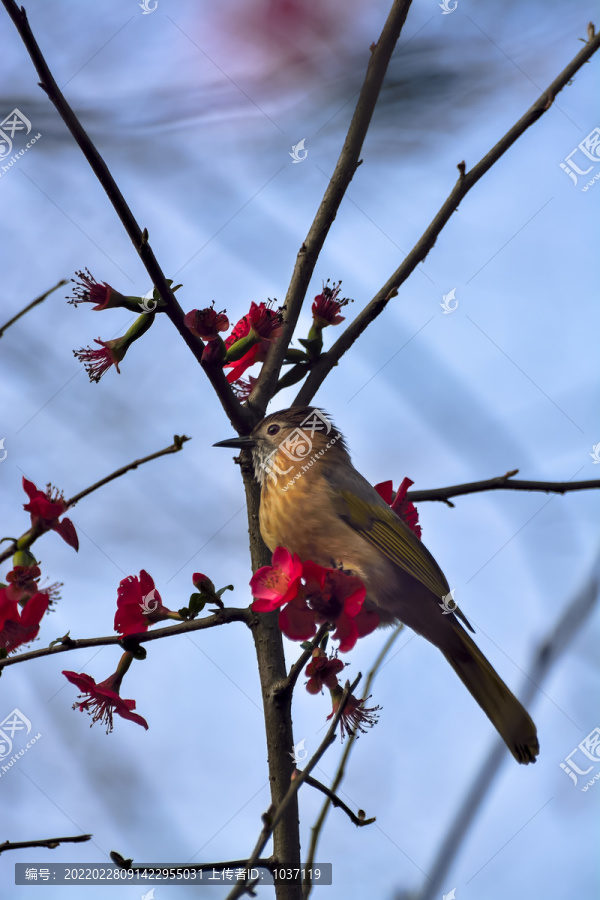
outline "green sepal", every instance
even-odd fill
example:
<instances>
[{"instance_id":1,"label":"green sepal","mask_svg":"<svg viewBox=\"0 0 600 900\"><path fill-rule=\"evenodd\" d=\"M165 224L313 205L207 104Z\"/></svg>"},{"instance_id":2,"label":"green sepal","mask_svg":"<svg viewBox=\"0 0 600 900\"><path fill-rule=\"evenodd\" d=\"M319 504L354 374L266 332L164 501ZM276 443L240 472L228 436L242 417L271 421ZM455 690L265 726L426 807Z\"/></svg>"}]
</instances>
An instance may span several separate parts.
<instances>
[{"instance_id":1,"label":"green sepal","mask_svg":"<svg viewBox=\"0 0 600 900\"><path fill-rule=\"evenodd\" d=\"M277 390L294 385L303 379L310 369L309 364L305 362L306 363L298 363L294 366L280 378L277 384Z\"/></svg>"},{"instance_id":2,"label":"green sepal","mask_svg":"<svg viewBox=\"0 0 600 900\"><path fill-rule=\"evenodd\" d=\"M30 567L39 565L35 557L30 553L28 549L19 549L13 556L12 561L13 567L19 566L24 567Z\"/></svg>"},{"instance_id":3,"label":"green sepal","mask_svg":"<svg viewBox=\"0 0 600 900\"><path fill-rule=\"evenodd\" d=\"M203 609L210 598L209 594L195 592L190 597L188 611L189 618L195 618Z\"/></svg>"},{"instance_id":4,"label":"green sepal","mask_svg":"<svg viewBox=\"0 0 600 900\"><path fill-rule=\"evenodd\" d=\"M323 344L322 334L320 330L315 332L315 328L310 328L308 339L299 339L299 341L306 349L311 360L315 360L321 355Z\"/></svg>"},{"instance_id":5,"label":"green sepal","mask_svg":"<svg viewBox=\"0 0 600 900\"><path fill-rule=\"evenodd\" d=\"M294 348L290 348L286 353L284 360L286 362L299 362L308 360L307 354L303 351Z\"/></svg>"}]
</instances>

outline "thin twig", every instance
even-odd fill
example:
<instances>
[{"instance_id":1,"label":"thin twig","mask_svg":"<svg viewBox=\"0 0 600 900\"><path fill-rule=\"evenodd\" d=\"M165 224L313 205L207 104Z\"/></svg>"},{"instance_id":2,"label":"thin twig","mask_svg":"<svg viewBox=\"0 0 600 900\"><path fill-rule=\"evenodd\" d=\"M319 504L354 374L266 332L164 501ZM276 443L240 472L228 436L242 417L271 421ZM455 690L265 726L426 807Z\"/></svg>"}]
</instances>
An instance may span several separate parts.
<instances>
[{"instance_id":1,"label":"thin twig","mask_svg":"<svg viewBox=\"0 0 600 900\"><path fill-rule=\"evenodd\" d=\"M160 457L179 452L182 448L184 443L191 439L184 435L175 435L173 444L168 447L140 459L134 461L122 467L74 496L66 501L67 508L71 507L88 495L108 483L135 469L144 464Z\"/></svg>"},{"instance_id":2,"label":"thin twig","mask_svg":"<svg viewBox=\"0 0 600 900\"><path fill-rule=\"evenodd\" d=\"M257 419L262 418L269 401L274 395L283 360L294 332L307 289L322 248L349 185L361 161L359 157L388 66L411 5L411 0L394 0L393 4L377 44L371 47L371 53L365 77L341 153L314 220L298 253L284 304L284 322L282 334L271 350L248 402Z\"/></svg>"},{"instance_id":3,"label":"thin twig","mask_svg":"<svg viewBox=\"0 0 600 900\"><path fill-rule=\"evenodd\" d=\"M441 895L443 882L493 784L500 767L507 757L506 748L501 739L495 739L488 754L475 775L449 827L436 855L426 884L419 895L419 900L434 900ZM596 606L599 597L600 581L600 558L599 556L585 585L565 607L557 622L540 642L534 654L520 695L523 705L527 708L539 693L540 685L547 676L555 662L560 658Z\"/></svg>"},{"instance_id":4,"label":"thin twig","mask_svg":"<svg viewBox=\"0 0 600 900\"><path fill-rule=\"evenodd\" d=\"M293 406L308 406L327 375L373 320L382 313L391 298L397 294L399 288L433 247L440 233L467 193L488 170L493 166L524 132L550 108L556 96L571 80L577 72L592 56L600 46L600 33L591 38L563 71L549 86L521 118L479 162L468 172L464 172L464 164L459 165L459 178L447 199L421 237L386 283L367 305L349 325L330 349L317 360L294 400Z\"/></svg>"},{"instance_id":5,"label":"thin twig","mask_svg":"<svg viewBox=\"0 0 600 900\"><path fill-rule=\"evenodd\" d=\"M505 490L532 491L564 494L568 492L600 488L600 480L550 482L522 480L512 478L520 470L512 470L501 476L482 481L462 484L443 488L407 491L407 497L412 503L433 500L449 503L447 498L492 490Z\"/></svg>"},{"instance_id":6,"label":"thin twig","mask_svg":"<svg viewBox=\"0 0 600 900\"><path fill-rule=\"evenodd\" d=\"M20 9L15 0L1 0L14 24L30 56L40 78L40 86L54 105L85 157L106 193L136 250L149 276L165 305L165 312L197 360L201 364L204 345L184 324L184 314L150 246L147 229L142 230L139 225L102 157L59 88L31 30L24 7ZM211 365L203 367L232 425L240 431L247 430L251 420L250 414L239 402L233 393L221 367Z\"/></svg>"},{"instance_id":7,"label":"thin twig","mask_svg":"<svg viewBox=\"0 0 600 900\"><path fill-rule=\"evenodd\" d=\"M178 452L182 449L184 443L191 439L186 436L175 435L173 444L146 457L134 461L118 469L104 478L75 495L66 502L66 508L74 506L77 502L111 481L144 464L155 459ZM16 552L17 548L16 542L13 542L8 549L6 549L0 553L0 563L6 560ZM38 534L34 536L34 541L47 531L40 530Z\"/></svg>"},{"instance_id":8,"label":"thin twig","mask_svg":"<svg viewBox=\"0 0 600 900\"><path fill-rule=\"evenodd\" d=\"M0 854L7 850L14 850L40 847L44 847L50 849L54 849L62 843L76 843L89 841L94 836L90 834L83 834L83 835L60 837L44 839L15 842L7 841L0 844Z\"/></svg>"},{"instance_id":9,"label":"thin twig","mask_svg":"<svg viewBox=\"0 0 600 900\"><path fill-rule=\"evenodd\" d=\"M309 897L312 889L312 883L308 875L314 863L319 838L331 805L331 800L327 798L311 831L311 838L305 867L307 872L303 885L303 896L304 900ZM403 628L401 623L388 637L369 672L366 680L362 699L366 702L374 679L383 662ZM336 792L344 777L346 766L357 736L357 731L350 734L342 754L339 765L331 786L331 792Z\"/></svg>"},{"instance_id":10,"label":"thin twig","mask_svg":"<svg viewBox=\"0 0 600 900\"><path fill-rule=\"evenodd\" d=\"M352 810L329 788L311 776L310 775L305 778L305 783L317 789L327 796L334 807L342 809L356 826L365 826L371 824L376 821L375 817L367 819L354 814Z\"/></svg>"},{"instance_id":11,"label":"thin twig","mask_svg":"<svg viewBox=\"0 0 600 900\"><path fill-rule=\"evenodd\" d=\"M362 677L360 672L352 684L347 683L343 693L337 710L323 740L315 753L301 772L296 769L297 777L293 778L287 791L279 805L273 810L269 810L263 817L264 825L254 850L245 865L248 870L254 867L259 856L276 826L281 819L288 805L296 795L299 789L328 748L335 740L335 732L350 697ZM227 896L225 900L234 900L251 890L251 883L243 884L239 883Z\"/></svg>"},{"instance_id":12,"label":"thin twig","mask_svg":"<svg viewBox=\"0 0 600 900\"><path fill-rule=\"evenodd\" d=\"M196 871L200 872L212 870L221 870L246 867L246 859L235 859L221 862L215 862L194 864L185 862L184 867L187 870ZM148 866L140 866L132 865L130 860L125 859L114 852L110 855L118 866L129 871L138 872L143 872L148 870ZM272 872L275 869L279 867L279 862L275 857L271 856L257 859L255 863L255 867L265 868ZM166 869L174 869L181 868L180 866L160 867Z\"/></svg>"},{"instance_id":13,"label":"thin twig","mask_svg":"<svg viewBox=\"0 0 600 900\"><path fill-rule=\"evenodd\" d=\"M249 608L225 608L215 611L213 615L200 619L188 620L179 624L125 637L118 635L79 639L72 639L69 635L65 635L60 641L53 646L26 652L0 660L0 671L6 667L33 659L78 649L90 647L127 644L132 643L141 644L180 634L188 633L238 621L250 624L253 615Z\"/></svg>"},{"instance_id":14,"label":"thin twig","mask_svg":"<svg viewBox=\"0 0 600 900\"><path fill-rule=\"evenodd\" d=\"M282 683L273 689L279 693L284 694L293 691L296 682L306 664L312 656L313 650L318 647L322 639L329 629L329 624L325 623L320 627L315 636L310 643L310 648L303 651L297 661L293 664L287 677Z\"/></svg>"},{"instance_id":15,"label":"thin twig","mask_svg":"<svg viewBox=\"0 0 600 900\"><path fill-rule=\"evenodd\" d=\"M23 309L14 316L0 328L0 338L2 337L5 331L23 316L32 309L43 302L48 296L62 286L68 283L66 279L62 279L54 286L38 297L30 303Z\"/></svg>"}]
</instances>

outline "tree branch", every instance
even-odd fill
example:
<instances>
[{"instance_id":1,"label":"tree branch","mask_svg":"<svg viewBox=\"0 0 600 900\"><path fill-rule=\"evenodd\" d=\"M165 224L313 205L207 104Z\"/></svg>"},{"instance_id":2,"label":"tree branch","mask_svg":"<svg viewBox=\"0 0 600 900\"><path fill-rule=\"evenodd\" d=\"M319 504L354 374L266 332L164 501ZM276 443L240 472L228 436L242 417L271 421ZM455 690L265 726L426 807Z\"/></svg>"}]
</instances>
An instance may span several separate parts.
<instances>
[{"instance_id":1,"label":"tree branch","mask_svg":"<svg viewBox=\"0 0 600 900\"><path fill-rule=\"evenodd\" d=\"M287 677L281 684L274 687L274 690L282 694L293 692L294 687L304 667L308 662L312 656L313 650L317 648L325 634L329 631L329 623L321 625L315 636L310 643L310 648L303 651L297 661L293 664Z\"/></svg>"},{"instance_id":2,"label":"tree branch","mask_svg":"<svg viewBox=\"0 0 600 900\"><path fill-rule=\"evenodd\" d=\"M356 826L365 826L371 824L376 821L376 816L368 819L364 818L364 812L362 818L358 815L354 814L350 808L329 788L309 775L305 780L306 784L310 785L320 791L328 797L334 807L342 809Z\"/></svg>"},{"instance_id":3,"label":"tree branch","mask_svg":"<svg viewBox=\"0 0 600 900\"><path fill-rule=\"evenodd\" d=\"M0 338L3 336L4 332L24 315L32 309L43 302L47 297L60 287L68 283L66 279L62 279L54 286L38 297L30 303L23 309L14 316L0 328Z\"/></svg>"},{"instance_id":4,"label":"tree branch","mask_svg":"<svg viewBox=\"0 0 600 900\"><path fill-rule=\"evenodd\" d=\"M186 436L175 435L173 444L148 456L134 461L118 469L104 478L75 495L66 502L66 509L74 506L77 502L111 481L148 462L166 455L178 452L182 449L184 443L191 439ZM9 548L0 553L0 563L4 561L15 553L17 549L17 543L13 542ZM48 532L41 530L34 537L34 541L43 534Z\"/></svg>"},{"instance_id":5,"label":"tree branch","mask_svg":"<svg viewBox=\"0 0 600 900\"><path fill-rule=\"evenodd\" d=\"M44 847L50 849L54 849L62 843L74 843L85 842L91 839L93 835L89 834L83 834L83 835L60 837L45 839L16 842L7 841L0 844L0 854L7 850L14 850L40 847Z\"/></svg>"},{"instance_id":6,"label":"tree branch","mask_svg":"<svg viewBox=\"0 0 600 900\"><path fill-rule=\"evenodd\" d=\"M464 163L459 164L459 178L447 199L429 226L398 268L375 296L349 325L330 349L317 360L293 402L294 407L308 405L330 371L375 318L382 313L390 299L396 295L399 288L432 249L440 233L467 193L531 125L539 119L551 106L556 96L571 80L577 72L592 56L600 46L600 34L590 37L581 50L563 71L549 86L521 118L479 162L467 173L464 169Z\"/></svg>"},{"instance_id":7,"label":"tree branch","mask_svg":"<svg viewBox=\"0 0 600 900\"><path fill-rule=\"evenodd\" d=\"M224 870L230 868L238 868L245 867L246 863L246 859L235 859L221 862L199 863L185 863L184 868L192 871L196 871L200 872L212 870ZM148 870L148 866L140 866L132 865L130 860L125 859L125 858L113 851L111 857L120 868L128 870L143 872ZM271 871L279 866L279 862L274 856L257 859L255 865L261 868L265 868ZM180 867L176 866L167 867L163 866L160 868L166 868L175 869Z\"/></svg>"},{"instance_id":8,"label":"tree branch","mask_svg":"<svg viewBox=\"0 0 600 900\"><path fill-rule=\"evenodd\" d=\"M30 56L40 78L40 85L54 105L90 165L122 223L161 299L165 304L165 312L197 360L201 364L204 345L184 324L184 314L149 244L147 229L142 230L139 225L102 157L62 93L54 78L31 30L25 9L18 6L15 0L2 0L3 5L14 24ZM231 389L221 367L202 366L233 426L241 431L248 428L251 418L249 411L242 407Z\"/></svg>"},{"instance_id":9,"label":"tree branch","mask_svg":"<svg viewBox=\"0 0 600 900\"><path fill-rule=\"evenodd\" d=\"M307 779L311 771L321 758L330 745L335 741L335 731L344 711L349 698L362 677L360 673L351 685L347 682L337 710L332 719L331 725L319 747L302 771L296 770L285 795L277 807L272 806L263 817L264 825L254 851L245 864L247 869L254 867L259 856L276 826L283 816L289 804L295 799L299 789ZM240 883L228 894L226 900L233 900L251 891L251 885ZM282 865L288 867L288 863L282 861Z\"/></svg>"},{"instance_id":10,"label":"tree branch","mask_svg":"<svg viewBox=\"0 0 600 900\"><path fill-rule=\"evenodd\" d=\"M337 163L309 232L298 253L284 304L284 323L281 337L272 348L262 369L256 385L248 400L248 406L253 412L257 421L263 417L269 400L274 396L279 375L285 354L289 346L313 272L325 240L335 218L349 184L361 162L359 157L390 60L410 8L411 0L394 0L393 4L377 44L371 47L371 55L364 80L349 129Z\"/></svg>"},{"instance_id":11,"label":"tree branch","mask_svg":"<svg viewBox=\"0 0 600 900\"><path fill-rule=\"evenodd\" d=\"M311 838L305 867L307 872L303 885L303 899L307 900L312 890L312 883L307 873L313 868L319 838L332 802L329 796L324 804L318 817L311 831ZM404 627L401 623L388 637L369 672L366 680L362 699L366 702L374 679L388 653ZM332 794L336 792L344 778L346 766L357 736L357 731L350 734L342 755L331 787Z\"/></svg>"},{"instance_id":12,"label":"tree branch","mask_svg":"<svg viewBox=\"0 0 600 900\"><path fill-rule=\"evenodd\" d=\"M268 771L272 806L276 809L286 795L294 769L291 754L294 744L291 710L292 695L278 692L277 686L286 680L287 672L282 635L279 628L277 612L257 614L252 621L252 633L254 641L263 702ZM271 563L271 554L261 537L259 523L260 487L254 477L254 468L250 452L242 450L239 459L245 489L248 517L252 571ZM273 856L285 867L297 868L300 864L300 848L299 815L297 798L294 794L285 814L273 829ZM275 887L277 900L300 900L301 888L294 884L280 884Z\"/></svg>"},{"instance_id":13,"label":"tree branch","mask_svg":"<svg viewBox=\"0 0 600 900\"><path fill-rule=\"evenodd\" d=\"M600 488L600 480L549 482L522 480L516 480L512 477L518 473L519 469L508 472L504 475L486 480L441 488L407 491L407 497L412 503L433 500L445 502L450 506L454 506L447 498L492 490L505 490L532 491L563 494L574 491Z\"/></svg>"},{"instance_id":14,"label":"tree branch","mask_svg":"<svg viewBox=\"0 0 600 900\"><path fill-rule=\"evenodd\" d=\"M124 638L119 635L79 639L72 639L69 635L65 635L59 642L53 646L27 652L0 660L0 672L6 667L33 659L78 649L99 646L118 645L122 647L127 643L141 644L180 634L188 633L238 621L243 622L250 626L254 615L249 608L224 608L216 611L210 616L200 619L188 620L179 624L133 635L129 635Z\"/></svg>"}]
</instances>

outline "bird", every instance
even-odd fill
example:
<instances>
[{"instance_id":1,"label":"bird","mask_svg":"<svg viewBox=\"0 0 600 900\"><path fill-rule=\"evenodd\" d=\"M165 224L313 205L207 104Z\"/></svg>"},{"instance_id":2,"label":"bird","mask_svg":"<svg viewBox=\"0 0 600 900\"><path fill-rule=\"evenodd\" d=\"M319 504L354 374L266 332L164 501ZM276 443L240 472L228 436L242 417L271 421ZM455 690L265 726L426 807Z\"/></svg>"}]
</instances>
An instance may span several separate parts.
<instances>
[{"instance_id":1,"label":"bird","mask_svg":"<svg viewBox=\"0 0 600 900\"><path fill-rule=\"evenodd\" d=\"M325 567L334 567L360 578L366 587L365 609L377 611L380 627L403 623L437 647L494 726L516 760L522 764L534 763L540 750L535 723L469 635L474 630L461 610L446 598L452 596L446 577L428 549L352 464L346 441L328 414L317 406L287 408L266 416L247 434L218 442L214 446L251 450L255 476L261 487L259 521L262 538L272 552L278 547Z\"/></svg>"}]
</instances>

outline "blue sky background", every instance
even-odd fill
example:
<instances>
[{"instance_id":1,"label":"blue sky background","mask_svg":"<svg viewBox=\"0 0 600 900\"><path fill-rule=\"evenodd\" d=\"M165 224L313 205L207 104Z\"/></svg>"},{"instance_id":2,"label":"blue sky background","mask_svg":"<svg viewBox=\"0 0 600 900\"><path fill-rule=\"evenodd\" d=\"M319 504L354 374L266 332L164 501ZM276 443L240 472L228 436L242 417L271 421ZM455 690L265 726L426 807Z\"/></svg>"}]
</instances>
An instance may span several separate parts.
<instances>
[{"instance_id":1,"label":"blue sky background","mask_svg":"<svg viewBox=\"0 0 600 900\"><path fill-rule=\"evenodd\" d=\"M165 1L147 16L133 1L86 4L35 0L26 5L32 27L58 81L109 165L168 276L184 283L177 296L185 310L215 302L235 323L254 301L284 297L294 261L334 167L368 58L388 10L385 2L306 5L293 27L278 18L278 5ZM589 453L599 440L597 184L584 193L558 165L599 123L593 58L545 114L467 196L418 270L329 378L316 397L346 435L357 467L373 482L410 476L418 489L489 478L518 467L522 478L560 480L600 477ZM241 477L228 452L211 448L232 430L204 376L168 320L161 320L98 385L90 384L71 350L124 333L132 314L67 306L61 290L5 333L1 341L0 426L8 456L0 465L3 535L20 535L28 526L21 475L42 487L50 481L72 495L123 464L169 445L175 432L193 437L181 454L153 462L81 502L71 513L81 540L79 555L51 533L35 546L46 577L64 582L60 604L43 622L38 647L66 633L80 638L111 633L118 582L146 567L169 607L178 608L188 599L193 571L208 572L218 587L233 582L232 606L248 603L249 557ZM112 646L8 668L2 678L0 720L17 706L43 736L0 780L3 838L14 841L93 831L92 843L2 855L3 896L22 900L35 888L13 886L13 862L107 862L110 849L141 862L198 862L248 856L269 802L260 692L251 637L240 623L149 645L147 662L132 665L122 689L149 723L149 732L119 719L111 736L71 707L77 692L60 673L64 667L105 679L120 656ZM430 2L414 2L356 173L315 271L309 301L326 278L341 279L354 316L396 268L450 192L463 158L469 168L506 132L580 49L592 4L526 3L494 7L461 1L450 16ZM379 725L358 741L341 794L350 805L377 816L377 824L358 831L341 813L331 812L317 858L334 865L334 885L321 896L395 898L421 887L450 821L495 733L435 648L406 632L376 681L372 701L383 706ZM593 614L530 706L542 748L535 768L505 762L444 885L457 899L590 896L597 887L595 856L600 786L582 794L558 765L599 722L597 650L600 616ZM520 689L533 652L593 569L598 552L598 492L555 495L495 492L418 506L424 536L476 630L478 644L511 687ZM53 284L84 266L125 293L147 293L150 283L109 202L45 95L12 25L3 12L2 118L17 106L43 137L1 177L4 321ZM323 734L329 699L309 696L300 684L294 703L295 736L313 752ZM378 631L349 654L349 677L369 668L387 635ZM322 798L306 789L300 794L303 850ZM341 750L337 744L321 762L317 778L331 779ZM309 156L294 166L288 151L304 137ZM159 886L156 898L193 896L190 889ZM445 316L439 303L454 288L459 307ZM296 336L304 337L311 321L308 302ZM278 396L271 410L290 404L294 393ZM103 899L109 890L95 886L84 895ZM45 900L64 896L61 888L45 888ZM142 896L136 887L120 887L122 896ZM300 648L286 641L290 664Z\"/></svg>"}]
</instances>

